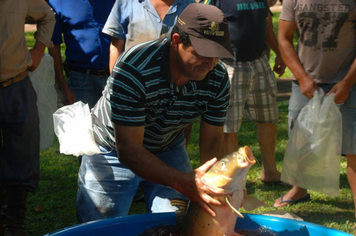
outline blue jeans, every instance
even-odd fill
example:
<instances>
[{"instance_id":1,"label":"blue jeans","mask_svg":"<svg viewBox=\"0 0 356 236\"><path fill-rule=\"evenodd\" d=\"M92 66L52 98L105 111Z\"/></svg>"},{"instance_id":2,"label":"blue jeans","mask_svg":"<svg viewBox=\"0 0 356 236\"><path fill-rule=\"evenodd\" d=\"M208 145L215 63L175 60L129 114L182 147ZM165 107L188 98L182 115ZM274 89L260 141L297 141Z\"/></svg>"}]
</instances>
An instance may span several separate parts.
<instances>
[{"instance_id":1,"label":"blue jeans","mask_svg":"<svg viewBox=\"0 0 356 236\"><path fill-rule=\"evenodd\" d=\"M343 129L342 134L342 154L356 154L356 82L351 88L349 94L349 98L342 104L338 105L339 108L342 115L342 125ZM292 84L292 94L289 101L289 112L288 116L289 132L289 136L291 133L291 131L298 116L303 107L310 101L306 96L301 93L300 86L298 83L294 82ZM318 84L319 88L320 88L326 93L330 91L335 84Z\"/></svg>"},{"instance_id":2,"label":"blue jeans","mask_svg":"<svg viewBox=\"0 0 356 236\"><path fill-rule=\"evenodd\" d=\"M84 103L88 103L90 109L93 107L102 95L102 92L106 84L108 76L100 76L88 74L83 73L71 70L69 76L68 83L69 87L73 92L77 101L81 101Z\"/></svg>"},{"instance_id":3,"label":"blue jeans","mask_svg":"<svg viewBox=\"0 0 356 236\"><path fill-rule=\"evenodd\" d=\"M170 205L170 199L188 199L184 196L171 188L149 182L138 176L125 166L118 161L116 151L112 151L102 148L102 151L108 153L91 156L83 155L82 161L78 175L77 214L79 221L86 222L100 219L127 215L134 196L139 186L145 196L146 210L148 213L167 212L173 212L179 209ZM156 155L161 160L166 164L182 172L190 172L192 170L187 153L185 149L185 138L182 136L162 152Z\"/></svg>"}]
</instances>

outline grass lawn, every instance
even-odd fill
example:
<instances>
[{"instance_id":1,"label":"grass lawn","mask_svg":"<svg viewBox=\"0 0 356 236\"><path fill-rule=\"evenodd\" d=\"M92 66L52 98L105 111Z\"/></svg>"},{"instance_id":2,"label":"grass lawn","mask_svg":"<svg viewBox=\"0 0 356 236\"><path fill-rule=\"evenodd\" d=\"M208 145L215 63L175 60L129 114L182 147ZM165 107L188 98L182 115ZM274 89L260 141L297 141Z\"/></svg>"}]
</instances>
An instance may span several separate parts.
<instances>
[{"instance_id":1,"label":"grass lawn","mask_svg":"<svg viewBox=\"0 0 356 236\"><path fill-rule=\"evenodd\" d=\"M30 195L28 202L27 220L26 224L32 235L42 235L46 233L72 225L77 224L75 206L75 200L76 196L78 163L76 157L63 155L59 153L59 146L56 140L53 146L41 152L41 178L38 192L34 195ZM288 207L283 210L296 214L307 221L347 232L352 234L351 228L354 224L354 210L352 198L352 193L348 184L345 171L346 165L345 159L343 157L341 167L341 175L339 197L333 197L315 192L310 191L312 201L306 203ZM250 169L248 176L247 193L256 197L266 202L270 207L266 207L260 208L249 213L258 213L275 210L272 206L275 199L285 193L289 188L278 186L266 186L259 180L255 182L258 179L261 172L261 165L257 164ZM279 102L280 120L278 124L278 138L276 148L276 159L279 170L281 170L284 152L288 140L287 135L287 110L288 102ZM256 131L255 126L252 122L245 121L242 126L241 130L238 134L240 145L248 145L252 150L257 159L261 162L260 150L256 138ZM188 149L192 165L197 168L199 162L198 147L198 123L194 123L192 138ZM145 213L144 204L140 202L132 204L130 214L134 214Z\"/></svg>"},{"instance_id":2,"label":"grass lawn","mask_svg":"<svg viewBox=\"0 0 356 236\"><path fill-rule=\"evenodd\" d=\"M26 226L29 231L29 235L33 235L37 236L63 228L77 224L75 204L77 185L77 180L78 162L76 157L63 155L59 153L59 145L56 139L54 143L49 149L41 151L41 176L38 193L29 195ZM337 229L353 234L351 227L355 224L353 198L346 176L346 159L342 158L341 164L340 189L338 197L333 197L315 192L310 191L312 201L306 203L284 208L284 210L296 214L306 221ZM260 177L261 169L261 164L256 164L250 170L248 174L247 189L247 193L256 197L264 201L270 206L272 206L275 200L290 189L289 188L278 186L265 186L260 180L254 181ZM279 171L281 171L284 153L288 140L287 122L288 101L282 101L278 103L280 117L278 125L278 133L276 149L276 159ZM246 145L249 146L260 163L262 162L260 151L257 141L256 134L256 129L254 124L245 120L238 135L240 146ZM191 160L192 166L197 167L199 162L198 145L199 128L198 123L194 123L191 141L188 150ZM130 214L134 214L145 213L144 207L143 203L133 203L131 207ZM259 213L276 209L272 207L263 207L249 213ZM29 42L29 47L33 47L33 42L32 33L27 33L26 36ZM275 30L277 30L278 17L278 13L274 15ZM273 65L274 54L272 52L271 57L271 65ZM284 77L290 77L290 72L287 71Z\"/></svg>"}]
</instances>

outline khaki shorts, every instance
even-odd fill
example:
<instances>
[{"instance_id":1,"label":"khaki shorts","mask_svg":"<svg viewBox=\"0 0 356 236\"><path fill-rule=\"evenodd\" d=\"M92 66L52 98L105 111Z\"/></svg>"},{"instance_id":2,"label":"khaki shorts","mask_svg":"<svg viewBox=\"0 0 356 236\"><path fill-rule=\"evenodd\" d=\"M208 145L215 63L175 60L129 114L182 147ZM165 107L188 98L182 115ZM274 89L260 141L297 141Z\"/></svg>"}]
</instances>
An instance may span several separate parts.
<instances>
[{"instance_id":1,"label":"khaki shorts","mask_svg":"<svg viewBox=\"0 0 356 236\"><path fill-rule=\"evenodd\" d=\"M244 112L248 119L256 123L277 123L278 119L278 105L276 100L277 90L277 86L276 79L272 70L271 69L267 56L265 54L253 61L245 62L236 62L229 60L222 61L225 66L230 78L230 103L227 111L227 115L224 127L224 133L233 133L238 131L241 125Z\"/></svg>"}]
</instances>

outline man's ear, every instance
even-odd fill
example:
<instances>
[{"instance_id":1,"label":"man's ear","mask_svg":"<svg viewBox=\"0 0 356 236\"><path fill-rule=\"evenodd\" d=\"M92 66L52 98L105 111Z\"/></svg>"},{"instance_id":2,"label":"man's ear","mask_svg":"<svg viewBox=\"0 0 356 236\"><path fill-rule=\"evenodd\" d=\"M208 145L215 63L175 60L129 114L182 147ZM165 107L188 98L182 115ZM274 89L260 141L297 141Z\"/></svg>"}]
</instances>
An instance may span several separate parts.
<instances>
[{"instance_id":1,"label":"man's ear","mask_svg":"<svg viewBox=\"0 0 356 236\"><path fill-rule=\"evenodd\" d=\"M178 51L176 50L178 50L178 45L180 42L180 37L178 33L174 33L172 36L172 42L174 50Z\"/></svg>"}]
</instances>

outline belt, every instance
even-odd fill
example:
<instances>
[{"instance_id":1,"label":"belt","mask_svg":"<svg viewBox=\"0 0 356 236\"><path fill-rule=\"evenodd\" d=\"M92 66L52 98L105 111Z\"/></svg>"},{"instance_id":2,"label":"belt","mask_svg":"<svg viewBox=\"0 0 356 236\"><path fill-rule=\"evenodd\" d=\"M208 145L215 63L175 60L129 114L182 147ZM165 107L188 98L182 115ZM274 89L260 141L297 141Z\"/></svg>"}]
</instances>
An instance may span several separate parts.
<instances>
[{"instance_id":1,"label":"belt","mask_svg":"<svg viewBox=\"0 0 356 236\"><path fill-rule=\"evenodd\" d=\"M104 75L109 76L110 74L110 73L108 69L100 70L96 70L81 68L68 65L69 69L70 70L71 70L82 73L87 74L99 76L106 76Z\"/></svg>"},{"instance_id":2,"label":"belt","mask_svg":"<svg viewBox=\"0 0 356 236\"><path fill-rule=\"evenodd\" d=\"M26 71L24 72L23 72L14 77L8 79L4 81L0 81L0 87L4 88L5 87L12 85L12 84L20 81L27 77L29 73L30 72Z\"/></svg>"}]
</instances>

